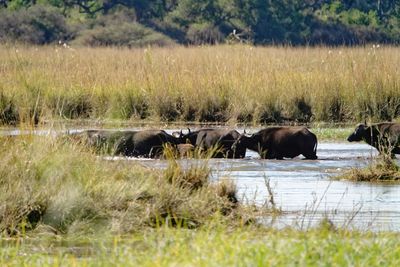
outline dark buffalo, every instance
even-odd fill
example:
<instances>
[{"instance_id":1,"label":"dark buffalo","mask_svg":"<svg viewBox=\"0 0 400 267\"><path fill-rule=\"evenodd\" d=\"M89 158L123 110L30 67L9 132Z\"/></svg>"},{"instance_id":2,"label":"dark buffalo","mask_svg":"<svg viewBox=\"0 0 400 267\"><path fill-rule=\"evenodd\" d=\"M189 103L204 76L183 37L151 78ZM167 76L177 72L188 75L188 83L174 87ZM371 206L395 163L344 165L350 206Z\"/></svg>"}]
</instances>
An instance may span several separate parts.
<instances>
[{"instance_id":1,"label":"dark buffalo","mask_svg":"<svg viewBox=\"0 0 400 267\"><path fill-rule=\"evenodd\" d=\"M212 157L219 158L245 158L246 147L237 145L238 146L233 147L237 140L240 136L240 133L235 130L219 129L201 129L196 131L190 131L186 134L181 134L180 139L179 137L181 143L187 143L191 144L202 151L213 151Z\"/></svg>"},{"instance_id":2,"label":"dark buffalo","mask_svg":"<svg viewBox=\"0 0 400 267\"><path fill-rule=\"evenodd\" d=\"M125 131L92 130L88 130L74 135L82 139L87 144L105 152L117 155L135 157L146 157L155 158L163 155L163 148L168 144L175 148L179 143L178 139L162 130Z\"/></svg>"},{"instance_id":3,"label":"dark buffalo","mask_svg":"<svg viewBox=\"0 0 400 267\"><path fill-rule=\"evenodd\" d=\"M259 153L262 158L267 159L274 159L293 158L301 154L308 159L317 159L316 151L317 147L317 137L305 127L267 127L250 136L243 135L237 140L237 145L241 145Z\"/></svg>"},{"instance_id":4,"label":"dark buffalo","mask_svg":"<svg viewBox=\"0 0 400 267\"><path fill-rule=\"evenodd\" d=\"M364 141L370 145L376 148L380 153L389 154L392 156L395 154L400 154L400 124L396 123L382 122L384 123L373 124L369 126L365 124L359 124L356 128L354 132L346 139L350 142L357 141Z\"/></svg>"}]
</instances>

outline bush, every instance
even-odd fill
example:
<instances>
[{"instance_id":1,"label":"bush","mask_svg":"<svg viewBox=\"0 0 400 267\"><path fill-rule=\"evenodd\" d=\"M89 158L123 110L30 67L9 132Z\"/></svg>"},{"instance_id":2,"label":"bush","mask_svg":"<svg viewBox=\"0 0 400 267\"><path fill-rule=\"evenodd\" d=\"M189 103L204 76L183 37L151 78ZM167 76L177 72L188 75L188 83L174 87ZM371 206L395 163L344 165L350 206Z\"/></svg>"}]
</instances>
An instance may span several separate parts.
<instances>
[{"instance_id":1,"label":"bush","mask_svg":"<svg viewBox=\"0 0 400 267\"><path fill-rule=\"evenodd\" d=\"M224 35L219 31L218 27L215 26L209 23L201 23L197 24L191 24L187 32L187 38L189 42L196 45L207 44L217 44L223 42L224 38Z\"/></svg>"},{"instance_id":2,"label":"bush","mask_svg":"<svg viewBox=\"0 0 400 267\"><path fill-rule=\"evenodd\" d=\"M151 45L160 46L165 46L174 44L174 41L168 37L140 24L136 20L136 15L132 12L128 10L122 10L108 15L102 16L92 21L88 29L81 31L75 41L75 44L95 46L117 46L140 47Z\"/></svg>"},{"instance_id":3,"label":"bush","mask_svg":"<svg viewBox=\"0 0 400 267\"><path fill-rule=\"evenodd\" d=\"M64 17L56 8L40 5L36 5L26 9L22 9L12 12L0 11L0 42L17 42L31 44L48 44L62 39L66 39L69 37L70 33Z\"/></svg>"},{"instance_id":4,"label":"bush","mask_svg":"<svg viewBox=\"0 0 400 267\"><path fill-rule=\"evenodd\" d=\"M158 33L137 23L128 23L126 22L120 25L110 25L97 27L82 32L78 38L77 43L85 45L96 46L117 46L140 47L151 45L162 46L171 45L175 43L169 38L160 33Z\"/></svg>"}]
</instances>

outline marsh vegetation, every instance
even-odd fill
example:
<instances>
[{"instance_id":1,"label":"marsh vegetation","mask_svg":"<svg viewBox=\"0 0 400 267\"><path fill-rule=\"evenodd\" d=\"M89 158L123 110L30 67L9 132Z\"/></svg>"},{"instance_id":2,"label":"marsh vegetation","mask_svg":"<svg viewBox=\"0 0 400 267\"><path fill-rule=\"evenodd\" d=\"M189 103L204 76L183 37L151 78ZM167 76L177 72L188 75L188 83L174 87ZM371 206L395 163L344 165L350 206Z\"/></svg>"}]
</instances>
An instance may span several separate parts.
<instances>
[{"instance_id":1,"label":"marsh vegetation","mask_svg":"<svg viewBox=\"0 0 400 267\"><path fill-rule=\"evenodd\" d=\"M349 48L342 47L331 48L258 47L243 45L229 46L216 46L131 49L99 48L66 48L62 46L34 47L1 47L0 80L0 124L17 124L22 122L41 123L53 120L89 119L173 122L179 121L192 122L216 122L221 123L238 122L250 124L266 123L351 122L360 121L366 118L376 121L396 119L400 114L399 48L372 46Z\"/></svg>"},{"instance_id":2,"label":"marsh vegetation","mask_svg":"<svg viewBox=\"0 0 400 267\"><path fill-rule=\"evenodd\" d=\"M398 233L361 233L338 228L328 221L319 228L300 231L292 229L277 230L259 224L259 217L279 215L279 208L245 203L238 198L236 185L229 181L219 182L209 180L211 169L207 161L188 161L192 165L184 166L170 154L165 161L146 162L122 160L104 160L103 154L74 142L48 135L38 136L29 134L33 124L51 128L56 121L61 124L85 121L90 126L96 121L103 125L131 125L138 123L213 123L256 125L270 123L312 123L316 126L334 123L353 123L367 118L373 121L398 119L400 115L400 48L387 46L344 47L330 48L257 47L245 45L181 47L135 49L115 48L79 48L64 46L30 47L1 46L0 52L0 125L19 125L21 130L28 129L28 135L0 138L0 243L4 248L0 254L0 264L58 265L69 264L171 265L176 264L199 265L242 265L289 264L310 265L319 263L373 265L398 265ZM338 127L334 129L318 128L312 130L323 140L343 140L352 131L348 128ZM278 166L287 174L300 163L293 161L282 167L279 162L268 163L256 162L264 174ZM334 157L320 161L328 170L338 170L338 162ZM398 165L381 165L377 170L391 171L390 177L398 177ZM312 166L305 160L305 171L320 176L317 163ZM155 166L166 163L165 169ZM332 157L332 150L324 152ZM272 197L274 188L268 188ZM290 179L291 186L297 185Z\"/></svg>"}]
</instances>

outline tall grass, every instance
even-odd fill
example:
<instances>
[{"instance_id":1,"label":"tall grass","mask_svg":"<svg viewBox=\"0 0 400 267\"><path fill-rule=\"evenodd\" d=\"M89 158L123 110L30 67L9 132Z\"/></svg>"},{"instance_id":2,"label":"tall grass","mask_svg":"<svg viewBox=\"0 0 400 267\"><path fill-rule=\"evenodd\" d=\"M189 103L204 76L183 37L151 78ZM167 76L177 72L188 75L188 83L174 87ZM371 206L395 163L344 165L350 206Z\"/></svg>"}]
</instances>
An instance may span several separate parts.
<instances>
[{"instance_id":1,"label":"tall grass","mask_svg":"<svg viewBox=\"0 0 400 267\"><path fill-rule=\"evenodd\" d=\"M229 225L242 224L246 223L252 215L241 211L241 207L232 198L236 193L236 188L229 183L213 184L208 183L208 168L203 165L189 167L185 169L172 159L169 168L164 171L152 170L132 161L106 161L80 146L50 137L26 136L0 139L0 232L0 236L19 236L40 228L55 234L86 234L104 232L123 234L166 225L184 228L196 228L203 225L217 215Z\"/></svg>"},{"instance_id":2,"label":"tall grass","mask_svg":"<svg viewBox=\"0 0 400 267\"><path fill-rule=\"evenodd\" d=\"M362 120L367 117L376 120L388 120L400 116L400 48L375 46L348 48L328 48L257 47L242 45L232 46L155 48L139 49L45 47L0 47L0 123L33 122L55 119L97 118L104 119L141 119L161 121L205 121L260 123L290 121L304 122L315 121L341 122Z\"/></svg>"}]
</instances>

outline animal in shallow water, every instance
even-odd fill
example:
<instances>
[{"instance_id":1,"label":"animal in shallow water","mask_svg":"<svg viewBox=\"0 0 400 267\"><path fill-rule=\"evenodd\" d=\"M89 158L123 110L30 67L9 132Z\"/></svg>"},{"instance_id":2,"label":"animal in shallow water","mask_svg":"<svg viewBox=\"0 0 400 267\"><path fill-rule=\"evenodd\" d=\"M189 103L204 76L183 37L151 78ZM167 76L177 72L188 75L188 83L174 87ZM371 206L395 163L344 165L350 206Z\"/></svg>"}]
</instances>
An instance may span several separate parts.
<instances>
[{"instance_id":1,"label":"animal in shallow water","mask_svg":"<svg viewBox=\"0 0 400 267\"><path fill-rule=\"evenodd\" d=\"M382 154L390 154L393 158L395 154L400 154L400 123L395 123L384 122L382 123L373 124L369 126L365 123L366 124L359 124L354 131L347 139L349 142L360 141L364 141L370 145L374 147Z\"/></svg>"},{"instance_id":2,"label":"animal in shallow water","mask_svg":"<svg viewBox=\"0 0 400 267\"><path fill-rule=\"evenodd\" d=\"M73 135L80 137L84 143L103 151L116 155L136 157L148 157L153 158L163 156L163 150L166 145L170 145L175 148L180 143L178 139L162 130L125 131L92 130L88 130Z\"/></svg>"},{"instance_id":3,"label":"animal in shallow water","mask_svg":"<svg viewBox=\"0 0 400 267\"><path fill-rule=\"evenodd\" d=\"M246 148L242 146L237 146L233 147L236 141L240 137L240 133L235 130L223 129L201 129L196 131L190 131L186 134L181 134L179 138L181 143L189 143L202 151L208 152L212 150L212 157L217 158L244 158L245 156Z\"/></svg>"},{"instance_id":4,"label":"animal in shallow water","mask_svg":"<svg viewBox=\"0 0 400 267\"><path fill-rule=\"evenodd\" d=\"M317 149L317 137L305 127L267 127L250 136L242 135L237 141L235 145L240 145L257 152L260 154L261 158L268 159L274 159L293 158L301 154L308 159L317 159L316 151Z\"/></svg>"}]
</instances>

